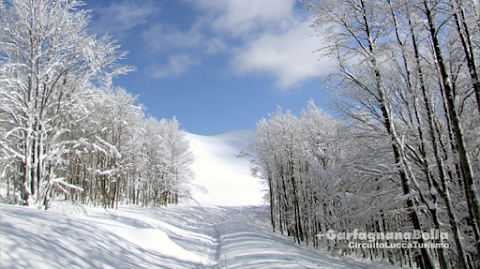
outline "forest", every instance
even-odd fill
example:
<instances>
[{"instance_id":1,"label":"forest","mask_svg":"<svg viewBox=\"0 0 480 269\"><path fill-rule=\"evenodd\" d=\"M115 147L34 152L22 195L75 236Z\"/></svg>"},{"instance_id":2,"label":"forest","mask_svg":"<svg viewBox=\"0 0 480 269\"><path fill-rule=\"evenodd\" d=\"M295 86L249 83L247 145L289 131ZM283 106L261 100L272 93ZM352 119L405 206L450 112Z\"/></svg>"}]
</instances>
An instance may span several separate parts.
<instances>
[{"instance_id":1,"label":"forest","mask_svg":"<svg viewBox=\"0 0 480 269\"><path fill-rule=\"evenodd\" d=\"M270 202L272 229L293 236L298 243L322 245L342 255L356 254L364 258L388 260L391 264L425 268L479 268L480 241L479 224L480 91L479 71L480 49L480 9L478 1L462 0L321 0L303 2L314 14L313 28L329 43L319 44L318 57L329 57L336 62L336 69L325 77L324 89L330 93L330 107L339 116L334 119L325 114L310 101L306 110L299 116L279 110L258 122L250 145L253 174L261 178L268 188L266 198ZM331 230L349 232L356 230L367 232L402 232L415 230L447 232L449 248L387 249L349 248L345 240L329 240L315 236Z\"/></svg>"},{"instance_id":2,"label":"forest","mask_svg":"<svg viewBox=\"0 0 480 269\"><path fill-rule=\"evenodd\" d=\"M7 184L7 200L13 203L47 209L54 199L108 208L117 208L119 203L157 206L178 203L179 199L191 198L188 184L195 176L189 166L194 159L184 134L175 118L158 120L145 114L143 106L135 104L136 98L124 89L113 86L112 79L136 69L117 63L126 56L109 36L98 36L86 34L90 13L82 9L84 2L73 0L13 0L2 3L1 14L0 120L1 142L1 181Z\"/></svg>"}]
</instances>

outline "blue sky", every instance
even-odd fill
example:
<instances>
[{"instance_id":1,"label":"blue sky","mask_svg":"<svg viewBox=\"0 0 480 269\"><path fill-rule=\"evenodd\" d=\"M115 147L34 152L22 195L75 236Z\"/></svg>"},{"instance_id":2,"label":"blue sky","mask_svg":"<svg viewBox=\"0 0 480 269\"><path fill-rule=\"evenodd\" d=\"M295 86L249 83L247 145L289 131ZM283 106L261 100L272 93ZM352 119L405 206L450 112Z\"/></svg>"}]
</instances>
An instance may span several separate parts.
<instances>
[{"instance_id":1,"label":"blue sky","mask_svg":"<svg viewBox=\"0 0 480 269\"><path fill-rule=\"evenodd\" d=\"M253 129L257 121L277 109L277 105L297 115L312 97L317 106L329 112L324 100L328 95L320 90L322 81L316 76L328 73L332 69L328 59L319 60L319 55L312 52L321 47L322 41L311 28L312 14L295 0L218 0L138 1L103 1L87 0L85 8L93 11L88 31L102 35L108 32L129 55L121 63L135 66L138 70L114 80L115 84L138 96L138 102L146 106L146 113L158 118L171 118L175 115L184 130L194 134L209 135L233 129Z\"/></svg>"}]
</instances>

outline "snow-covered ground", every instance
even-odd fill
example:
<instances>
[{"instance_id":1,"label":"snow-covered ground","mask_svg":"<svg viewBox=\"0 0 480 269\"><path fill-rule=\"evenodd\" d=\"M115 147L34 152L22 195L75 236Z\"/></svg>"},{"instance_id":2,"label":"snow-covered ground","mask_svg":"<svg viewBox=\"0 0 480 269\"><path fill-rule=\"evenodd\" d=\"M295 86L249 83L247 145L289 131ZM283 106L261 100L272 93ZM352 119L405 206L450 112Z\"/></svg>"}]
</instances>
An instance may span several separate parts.
<instances>
[{"instance_id":1,"label":"snow-covered ground","mask_svg":"<svg viewBox=\"0 0 480 269\"><path fill-rule=\"evenodd\" d=\"M49 212L24 207L1 204L1 250L0 268L220 268L389 268L385 265L358 261L341 257L332 257L330 252L316 250L309 247L296 245L291 238L271 231L268 214L268 206L262 205L261 196L262 187L257 179L250 176L248 160L235 158L244 147L249 131L232 131L209 137L188 134L193 150L198 157L194 167L198 177L197 184L202 185L208 189L209 195L195 192L195 198L201 205L183 205L152 209L133 206L124 206L115 211L56 203Z\"/></svg>"},{"instance_id":2,"label":"snow-covered ground","mask_svg":"<svg viewBox=\"0 0 480 269\"><path fill-rule=\"evenodd\" d=\"M87 208L88 214L77 208L77 214L72 214L73 210L69 208L69 215L60 213L2 204L1 229L1 268L44 268L48 269L63 268L366 268L385 268L381 265L355 261L351 259L331 257L330 253L295 244L291 238L272 232L268 219L268 209L262 206L175 206L154 209L130 206L108 211L101 209Z\"/></svg>"}]
</instances>

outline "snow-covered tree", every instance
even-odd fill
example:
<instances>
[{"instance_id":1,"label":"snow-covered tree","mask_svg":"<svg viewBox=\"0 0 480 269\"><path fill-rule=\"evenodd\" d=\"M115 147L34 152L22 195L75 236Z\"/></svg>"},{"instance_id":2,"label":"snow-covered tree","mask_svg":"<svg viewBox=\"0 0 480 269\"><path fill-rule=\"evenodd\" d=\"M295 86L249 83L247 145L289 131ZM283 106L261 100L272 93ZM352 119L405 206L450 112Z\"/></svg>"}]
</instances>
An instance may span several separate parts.
<instances>
[{"instance_id":1,"label":"snow-covered tree","mask_svg":"<svg viewBox=\"0 0 480 269\"><path fill-rule=\"evenodd\" d=\"M356 131L366 132L363 136L386 138L380 145L391 144L391 154L384 155L387 161L374 165L351 167L352 171L370 169L378 170L384 165L388 167L387 171L396 171L396 176L391 178L401 186L410 220L415 229L432 227L452 232L455 251L439 249L433 255L424 250L414 263L423 268L433 268L437 256L440 268L478 266L479 241L478 220L479 205L478 182L474 175L478 173L479 123L478 117L479 105L477 92L478 84L478 42L473 41L478 33L478 3L471 1L386 0L382 1L356 0L335 1L323 0L310 3L309 7L316 12L314 26L317 31L327 36L331 43L321 49L325 55L337 60L339 71L327 77L330 89L334 98L333 107L354 126ZM365 153L372 158L369 163L374 164L372 153L380 152L377 146ZM372 183L378 179L372 175Z\"/></svg>"},{"instance_id":2,"label":"snow-covered tree","mask_svg":"<svg viewBox=\"0 0 480 269\"><path fill-rule=\"evenodd\" d=\"M52 186L65 187L74 187L65 182L65 178L56 176L56 168L64 162L62 155L72 144L58 139L69 131L71 126L88 114L85 108L85 101L91 98L92 88L100 84L109 84L112 77L130 71L129 67L116 65L116 61L125 54L117 52L117 47L106 37L99 38L86 34L88 18L87 12L79 8L83 2L71 0L58 1L42 0L12 0L3 5L1 38L2 60L1 82L2 86L2 123L9 126L2 133L2 148L4 159L15 159L18 164L12 171L22 174L17 178L21 180L22 199L29 205L36 204L41 205L45 203L46 194Z\"/></svg>"},{"instance_id":3,"label":"snow-covered tree","mask_svg":"<svg viewBox=\"0 0 480 269\"><path fill-rule=\"evenodd\" d=\"M164 119L158 121L150 116L142 124L143 132L143 139L138 141L141 145L140 151L136 152L134 171L135 176L134 178L132 202L137 204L157 206L178 203L180 198L187 199L191 198L189 190L189 184L194 177L194 174L189 165L193 163L193 155L189 148L188 142L183 131L179 130L179 125L175 118L169 121Z\"/></svg>"},{"instance_id":4,"label":"snow-covered tree","mask_svg":"<svg viewBox=\"0 0 480 269\"><path fill-rule=\"evenodd\" d=\"M272 225L274 230L278 228L282 234L285 230L289 235L294 236L298 243L303 241L316 243L315 236L319 231L326 232L324 214L317 214L319 210L325 211L325 202L335 183L330 181L329 171L337 165L337 161L341 158L344 150L339 143L344 132L348 132L346 127L338 121L331 120L310 101L308 110L303 112L300 118L295 116L288 111L284 115L280 109L268 119L262 119L257 124L254 137L250 147L254 154L252 160L254 174L264 180L268 188L268 200L270 204Z\"/></svg>"},{"instance_id":5,"label":"snow-covered tree","mask_svg":"<svg viewBox=\"0 0 480 269\"><path fill-rule=\"evenodd\" d=\"M82 9L83 2L75 0L13 0L2 3L1 30L0 102L1 160L1 180L13 186L13 197L19 192L18 202L47 209L54 198L106 207L117 207L119 203L139 203L156 206L177 203L180 198L189 198L188 183L194 177L189 165L192 161L192 154L177 121L157 120L151 118L144 120L143 107L135 104L136 98L123 89L113 86L112 78L133 71L132 67L121 65L117 63L126 54L118 51L119 46L107 36L88 35L86 29L89 18L88 11Z\"/></svg>"}]
</instances>

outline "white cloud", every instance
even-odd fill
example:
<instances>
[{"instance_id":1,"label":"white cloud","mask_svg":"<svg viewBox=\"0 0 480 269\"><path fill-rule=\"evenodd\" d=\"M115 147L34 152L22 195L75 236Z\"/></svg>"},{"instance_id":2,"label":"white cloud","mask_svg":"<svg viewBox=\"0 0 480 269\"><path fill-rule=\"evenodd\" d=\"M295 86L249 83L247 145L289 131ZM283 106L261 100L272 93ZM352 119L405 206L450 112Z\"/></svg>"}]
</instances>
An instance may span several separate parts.
<instances>
[{"instance_id":1,"label":"white cloud","mask_svg":"<svg viewBox=\"0 0 480 269\"><path fill-rule=\"evenodd\" d=\"M151 77L157 78L176 77L182 74L187 72L191 67L197 65L201 61L186 54L180 54L178 55L174 55L170 56L167 64L159 66L157 65L153 65L148 68L147 71Z\"/></svg>"},{"instance_id":2,"label":"white cloud","mask_svg":"<svg viewBox=\"0 0 480 269\"><path fill-rule=\"evenodd\" d=\"M308 26L312 23L304 22L298 22L285 32L279 34L265 33L256 39L236 49L237 53L233 58L231 62L232 69L238 74L265 73L276 77L276 86L282 89L288 89L293 87L307 79L329 71L332 66L328 59L318 60L319 55L312 53L321 46L321 42L327 41L312 37L314 33L313 29Z\"/></svg>"},{"instance_id":3,"label":"white cloud","mask_svg":"<svg viewBox=\"0 0 480 269\"><path fill-rule=\"evenodd\" d=\"M195 25L191 27L189 31L185 32L176 29L171 26L167 27L167 26L161 24L157 24L142 33L143 38L146 42L146 48L154 52L164 49L175 48L188 49L198 47L204 38L199 28L195 26Z\"/></svg>"},{"instance_id":4,"label":"white cloud","mask_svg":"<svg viewBox=\"0 0 480 269\"><path fill-rule=\"evenodd\" d=\"M98 15L98 19L94 15L91 26L97 32L104 33L106 32L117 35L122 34L136 26L144 24L148 22L148 18L153 14L159 10L152 1L126 1L118 2L112 1L109 6L103 6L97 5L94 10Z\"/></svg>"},{"instance_id":5,"label":"white cloud","mask_svg":"<svg viewBox=\"0 0 480 269\"><path fill-rule=\"evenodd\" d=\"M205 43L207 47L207 54L214 54L222 52L226 50L227 49L227 45L219 38L212 38Z\"/></svg>"},{"instance_id":6,"label":"white cloud","mask_svg":"<svg viewBox=\"0 0 480 269\"><path fill-rule=\"evenodd\" d=\"M318 61L319 55L312 52L323 46L324 40L313 37L316 33L310 26L312 21L306 21L310 14L295 8L296 0L184 0L197 8L200 12L194 23L186 30L180 30L178 26L158 23L143 33L146 49L154 53L181 53L170 57L168 63L160 66L154 65L149 68L150 76L158 78L178 76L187 72L192 67L200 63L200 58L194 59L187 55L195 54L199 57L208 57L208 55L226 52L225 56L229 57L230 67L233 72L238 75L261 74L274 77L276 86L281 89L286 90L297 86L307 79L321 74L331 70L331 65L328 59Z\"/></svg>"},{"instance_id":7,"label":"white cloud","mask_svg":"<svg viewBox=\"0 0 480 269\"><path fill-rule=\"evenodd\" d=\"M215 37L208 38L205 33L206 31L206 24L204 19L200 18L186 31L182 31L177 29L172 26L168 26L161 24L157 24L142 33L142 35L146 43L146 48L152 52L156 52L173 48L187 50L200 49L204 50L207 54L215 54L224 51L227 47L221 38Z\"/></svg>"},{"instance_id":8,"label":"white cloud","mask_svg":"<svg viewBox=\"0 0 480 269\"><path fill-rule=\"evenodd\" d=\"M234 36L239 36L250 32L262 27L277 27L286 25L290 21L295 0L257 0L253 1L237 0L218 0L214 1L208 0L192 0L194 4L206 11L214 14L214 18L211 24L212 29L219 32L227 33Z\"/></svg>"},{"instance_id":9,"label":"white cloud","mask_svg":"<svg viewBox=\"0 0 480 269\"><path fill-rule=\"evenodd\" d=\"M226 40L230 41L229 45L235 48L230 60L230 67L238 75L261 74L267 74L276 78L276 86L282 89L288 89L296 86L306 79L322 74L331 68L328 60L318 61L319 55L312 53L323 45L320 43L325 41L312 36L316 34L310 26L311 22L306 20L308 14L295 9L296 0L257 0L253 1L237 0L189 0L206 13L205 17L209 19L209 29L218 35L219 40Z\"/></svg>"}]
</instances>

